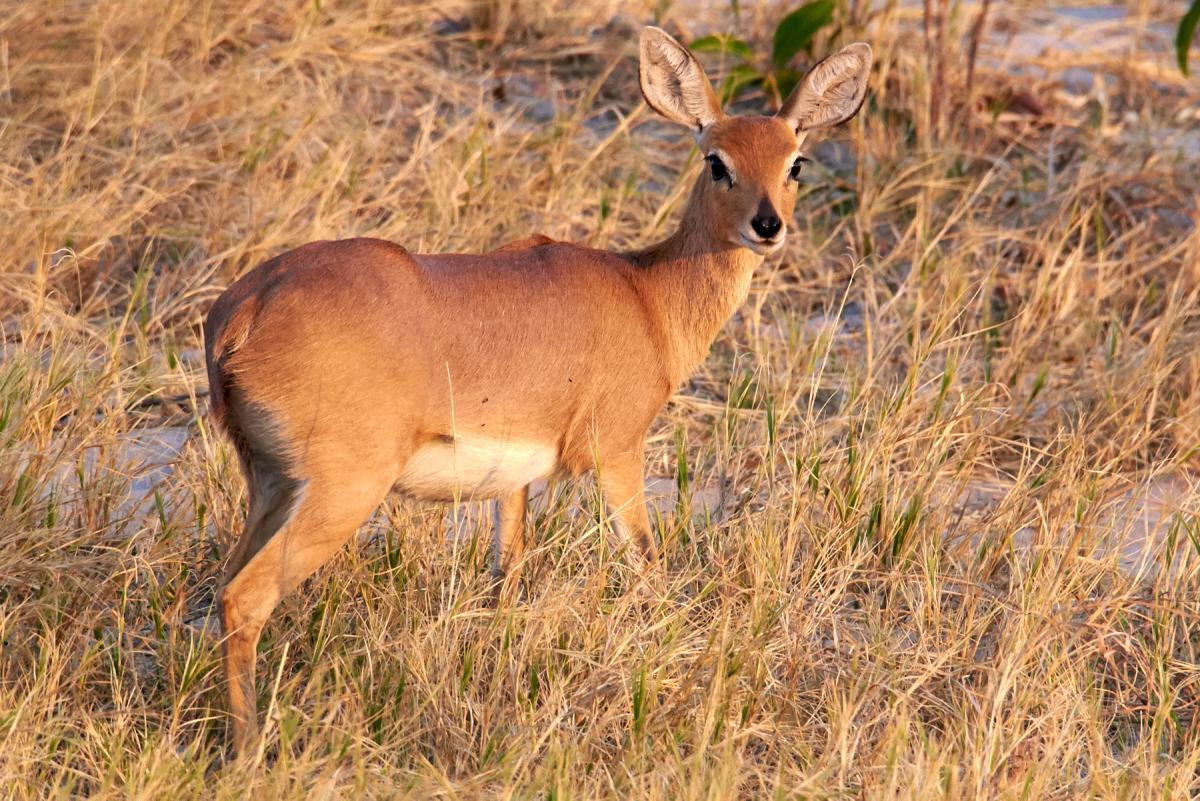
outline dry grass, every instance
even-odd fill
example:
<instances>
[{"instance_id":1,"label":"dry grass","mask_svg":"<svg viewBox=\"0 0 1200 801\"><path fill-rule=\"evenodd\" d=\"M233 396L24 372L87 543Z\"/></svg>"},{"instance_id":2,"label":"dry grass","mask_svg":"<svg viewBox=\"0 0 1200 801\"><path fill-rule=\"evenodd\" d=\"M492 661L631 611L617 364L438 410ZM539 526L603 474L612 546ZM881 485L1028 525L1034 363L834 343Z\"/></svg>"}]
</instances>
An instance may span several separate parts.
<instances>
[{"instance_id":1,"label":"dry grass","mask_svg":"<svg viewBox=\"0 0 1200 801\"><path fill-rule=\"evenodd\" d=\"M495 610L487 604L481 516L472 511L449 544L444 509L391 500L349 551L284 603L265 633L259 665L268 736L258 758L228 765L217 644L201 628L245 495L230 450L206 422L198 322L222 286L263 258L314 238L377 235L423 250L481 250L534 231L608 247L639 243L664 233L696 161L685 138L649 120L636 91L631 26L652 18L646 6L500 0L430 9L380 2L0 2L0 113L3 361L0 377L0 780L5 797L380 796L1047 798L1186 797L1200 786L1200 521L1191 479L1200 440L1197 195L1196 88L1171 71L1167 29L1178 3L1135 2L1120 29L1135 45L1029 54L1001 46L1012 33L1036 28L1035 4L994 3L974 83L993 105L1025 89L1049 108L1042 120L961 103L955 46L975 16L953 12L940 123L933 126L918 7L842 17L844 39L867 37L880 57L873 101L834 146L819 147L785 255L767 264L700 375L677 396L652 429L652 470L707 498L714 513L666 503L659 528L670 573L669 601L647 610L625 595L622 561L606 549L592 488L564 488L539 506L525 601ZM1173 484L1141 571L1127 559L1139 486L1167 475ZM729 9L666 11L689 30L735 29ZM741 26L764 49L778 12L745 4ZM1055 89L1061 68L1085 66L1104 87L1080 95ZM177 458L146 445L187 434Z\"/></svg>"}]
</instances>

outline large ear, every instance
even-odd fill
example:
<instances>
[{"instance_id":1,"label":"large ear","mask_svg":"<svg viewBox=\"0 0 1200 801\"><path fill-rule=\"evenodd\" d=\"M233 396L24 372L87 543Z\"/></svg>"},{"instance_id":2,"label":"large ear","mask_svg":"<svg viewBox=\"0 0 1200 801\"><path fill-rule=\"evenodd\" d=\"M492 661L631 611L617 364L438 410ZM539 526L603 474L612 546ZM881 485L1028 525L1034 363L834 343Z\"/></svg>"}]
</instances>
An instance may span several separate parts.
<instances>
[{"instance_id":1,"label":"large ear","mask_svg":"<svg viewBox=\"0 0 1200 801\"><path fill-rule=\"evenodd\" d=\"M813 67L787 98L777 116L786 120L799 135L809 130L835 126L853 117L859 110L865 97L872 58L871 48L866 43L855 43L824 59Z\"/></svg>"},{"instance_id":2,"label":"large ear","mask_svg":"<svg viewBox=\"0 0 1200 801\"><path fill-rule=\"evenodd\" d=\"M647 104L665 118L689 127L698 133L724 116L710 82L700 65L689 51L663 30L656 27L645 27L642 32L640 42L640 87Z\"/></svg>"}]
</instances>

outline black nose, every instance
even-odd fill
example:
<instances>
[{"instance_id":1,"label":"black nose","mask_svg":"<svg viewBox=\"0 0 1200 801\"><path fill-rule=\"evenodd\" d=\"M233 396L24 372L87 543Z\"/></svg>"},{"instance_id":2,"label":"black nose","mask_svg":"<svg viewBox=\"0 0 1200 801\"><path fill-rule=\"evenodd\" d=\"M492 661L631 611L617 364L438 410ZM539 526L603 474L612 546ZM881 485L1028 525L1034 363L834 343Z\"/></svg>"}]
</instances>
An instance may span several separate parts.
<instances>
[{"instance_id":1,"label":"black nose","mask_svg":"<svg viewBox=\"0 0 1200 801\"><path fill-rule=\"evenodd\" d=\"M782 222L774 213L766 214L759 213L751 221L751 226L755 232L763 239L771 239L779 232L782 226Z\"/></svg>"}]
</instances>

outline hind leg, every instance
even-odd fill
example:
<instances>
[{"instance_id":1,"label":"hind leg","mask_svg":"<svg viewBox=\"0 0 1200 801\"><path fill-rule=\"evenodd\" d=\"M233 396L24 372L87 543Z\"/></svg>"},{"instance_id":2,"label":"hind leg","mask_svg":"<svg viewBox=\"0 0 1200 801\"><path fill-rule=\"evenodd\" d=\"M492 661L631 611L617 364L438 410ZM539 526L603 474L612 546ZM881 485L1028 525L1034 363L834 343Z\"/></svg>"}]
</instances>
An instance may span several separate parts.
<instances>
[{"instance_id":1,"label":"hind leg","mask_svg":"<svg viewBox=\"0 0 1200 801\"><path fill-rule=\"evenodd\" d=\"M220 603L224 642L224 665L228 683L229 708L232 718L235 750L242 755L248 752L257 734L255 675L256 647L263 627L282 597L295 588L335 554L385 497L391 481L360 476L358 480L333 480L323 475L298 484L292 492L278 494L276 505L265 512L257 529L248 527L229 570L227 582L221 590ZM278 524L272 532L271 523L277 520Z\"/></svg>"}]
</instances>

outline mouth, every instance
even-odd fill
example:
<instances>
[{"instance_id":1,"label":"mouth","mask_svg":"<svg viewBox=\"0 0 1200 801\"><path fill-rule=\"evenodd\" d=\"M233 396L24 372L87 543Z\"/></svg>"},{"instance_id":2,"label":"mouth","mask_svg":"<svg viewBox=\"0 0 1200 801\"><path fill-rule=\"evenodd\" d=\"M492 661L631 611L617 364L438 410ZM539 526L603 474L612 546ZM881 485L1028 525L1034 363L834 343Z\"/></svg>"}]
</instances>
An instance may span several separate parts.
<instances>
[{"instance_id":1,"label":"mouth","mask_svg":"<svg viewBox=\"0 0 1200 801\"><path fill-rule=\"evenodd\" d=\"M785 237L781 231L780 234L770 239L766 239L750 236L744 233L739 234L742 245L760 256L767 256L775 252L782 246Z\"/></svg>"}]
</instances>

